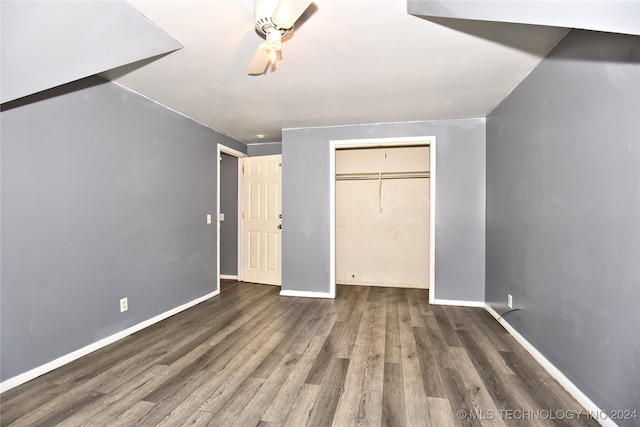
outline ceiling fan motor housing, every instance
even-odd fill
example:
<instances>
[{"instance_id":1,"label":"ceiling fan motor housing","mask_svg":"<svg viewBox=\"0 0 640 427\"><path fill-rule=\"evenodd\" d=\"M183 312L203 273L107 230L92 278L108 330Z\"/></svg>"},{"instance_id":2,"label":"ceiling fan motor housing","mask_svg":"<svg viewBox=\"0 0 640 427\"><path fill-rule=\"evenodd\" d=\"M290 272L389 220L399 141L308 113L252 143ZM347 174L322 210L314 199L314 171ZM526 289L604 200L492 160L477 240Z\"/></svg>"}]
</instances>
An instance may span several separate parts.
<instances>
[{"instance_id":1,"label":"ceiling fan motor housing","mask_svg":"<svg viewBox=\"0 0 640 427\"><path fill-rule=\"evenodd\" d=\"M280 31L282 36L283 36L293 31L293 27L286 29L282 28L278 28L271 18L278 4L278 0L256 0L254 4L254 12L255 28L257 32L266 37L269 28L276 28Z\"/></svg>"}]
</instances>

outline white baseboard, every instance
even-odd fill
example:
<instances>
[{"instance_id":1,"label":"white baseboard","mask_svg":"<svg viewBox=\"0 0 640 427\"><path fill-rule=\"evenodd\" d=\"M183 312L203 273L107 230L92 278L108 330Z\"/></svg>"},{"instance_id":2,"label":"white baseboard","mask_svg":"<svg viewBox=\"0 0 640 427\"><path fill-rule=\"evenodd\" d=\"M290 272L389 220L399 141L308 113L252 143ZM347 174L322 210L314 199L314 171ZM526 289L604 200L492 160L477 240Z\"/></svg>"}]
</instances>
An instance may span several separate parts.
<instances>
[{"instance_id":1,"label":"white baseboard","mask_svg":"<svg viewBox=\"0 0 640 427\"><path fill-rule=\"evenodd\" d=\"M215 296L219 294L218 290L212 292L154 317L123 330L77 350L60 357L54 360L11 378L0 383L0 393L4 392L71 362L145 328L187 309Z\"/></svg>"},{"instance_id":2,"label":"white baseboard","mask_svg":"<svg viewBox=\"0 0 640 427\"><path fill-rule=\"evenodd\" d=\"M236 275L230 275L220 274L220 279L234 280L238 280L238 276Z\"/></svg>"},{"instance_id":3,"label":"white baseboard","mask_svg":"<svg viewBox=\"0 0 640 427\"><path fill-rule=\"evenodd\" d=\"M285 290L280 290L280 296L306 297L315 298L328 298L332 299L336 297L330 293L318 292L305 291Z\"/></svg>"},{"instance_id":4,"label":"white baseboard","mask_svg":"<svg viewBox=\"0 0 640 427\"><path fill-rule=\"evenodd\" d=\"M429 289L428 285L420 284L397 283L375 282L368 282L352 280L342 280L337 281L335 285L356 286L363 286L378 287L395 288L418 289Z\"/></svg>"},{"instance_id":5,"label":"white baseboard","mask_svg":"<svg viewBox=\"0 0 640 427\"><path fill-rule=\"evenodd\" d=\"M575 398L586 410L590 414L603 426L608 427L617 427L617 425L612 419L608 418L605 411L601 409L572 382L541 353L530 343L512 326L498 314L495 310L485 303L483 307L516 339L551 376L559 382L561 386Z\"/></svg>"},{"instance_id":6,"label":"white baseboard","mask_svg":"<svg viewBox=\"0 0 640 427\"><path fill-rule=\"evenodd\" d=\"M438 305L449 305L453 306L474 307L478 307L482 308L486 306L484 302L475 301L457 300L438 299L434 299L433 304Z\"/></svg>"}]
</instances>

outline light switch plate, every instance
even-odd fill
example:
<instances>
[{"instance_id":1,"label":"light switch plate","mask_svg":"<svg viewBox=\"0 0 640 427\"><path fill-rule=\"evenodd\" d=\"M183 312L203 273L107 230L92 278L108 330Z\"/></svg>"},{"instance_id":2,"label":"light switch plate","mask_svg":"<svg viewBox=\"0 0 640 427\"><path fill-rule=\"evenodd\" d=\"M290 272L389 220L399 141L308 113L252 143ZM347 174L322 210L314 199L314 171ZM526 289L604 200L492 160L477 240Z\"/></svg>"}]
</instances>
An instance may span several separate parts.
<instances>
[{"instance_id":1,"label":"light switch plate","mask_svg":"<svg viewBox=\"0 0 640 427\"><path fill-rule=\"evenodd\" d=\"M220 221L224 221L224 213L220 213L219 219Z\"/></svg>"},{"instance_id":2,"label":"light switch plate","mask_svg":"<svg viewBox=\"0 0 640 427\"><path fill-rule=\"evenodd\" d=\"M211 214L207 214L207 224L211 224L212 222L212 218Z\"/></svg>"}]
</instances>

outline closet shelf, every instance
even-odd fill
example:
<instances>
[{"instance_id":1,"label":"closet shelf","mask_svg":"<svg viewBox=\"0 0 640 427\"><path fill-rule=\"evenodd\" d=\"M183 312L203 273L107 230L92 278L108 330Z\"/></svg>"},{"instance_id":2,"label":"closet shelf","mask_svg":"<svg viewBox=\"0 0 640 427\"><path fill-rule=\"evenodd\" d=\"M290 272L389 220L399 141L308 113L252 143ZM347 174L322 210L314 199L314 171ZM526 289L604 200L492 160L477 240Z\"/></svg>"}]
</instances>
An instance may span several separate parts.
<instances>
[{"instance_id":1,"label":"closet shelf","mask_svg":"<svg viewBox=\"0 0 640 427\"><path fill-rule=\"evenodd\" d=\"M359 180L369 180L392 179L422 179L430 177L430 171L413 171L411 172L386 172L364 173L340 173L335 176L336 181Z\"/></svg>"}]
</instances>

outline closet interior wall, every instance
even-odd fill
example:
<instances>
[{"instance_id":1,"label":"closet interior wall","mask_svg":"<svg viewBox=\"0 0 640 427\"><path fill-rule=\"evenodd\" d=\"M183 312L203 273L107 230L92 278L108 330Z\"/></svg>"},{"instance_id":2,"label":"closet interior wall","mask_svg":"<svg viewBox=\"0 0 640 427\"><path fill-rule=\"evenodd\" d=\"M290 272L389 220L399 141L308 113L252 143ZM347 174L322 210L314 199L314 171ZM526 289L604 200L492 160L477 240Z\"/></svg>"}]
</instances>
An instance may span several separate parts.
<instances>
[{"instance_id":1,"label":"closet interior wall","mask_svg":"<svg viewBox=\"0 0 640 427\"><path fill-rule=\"evenodd\" d=\"M429 288L429 146L399 147L345 149L336 150L336 283L343 284L421 288Z\"/></svg>"}]
</instances>

